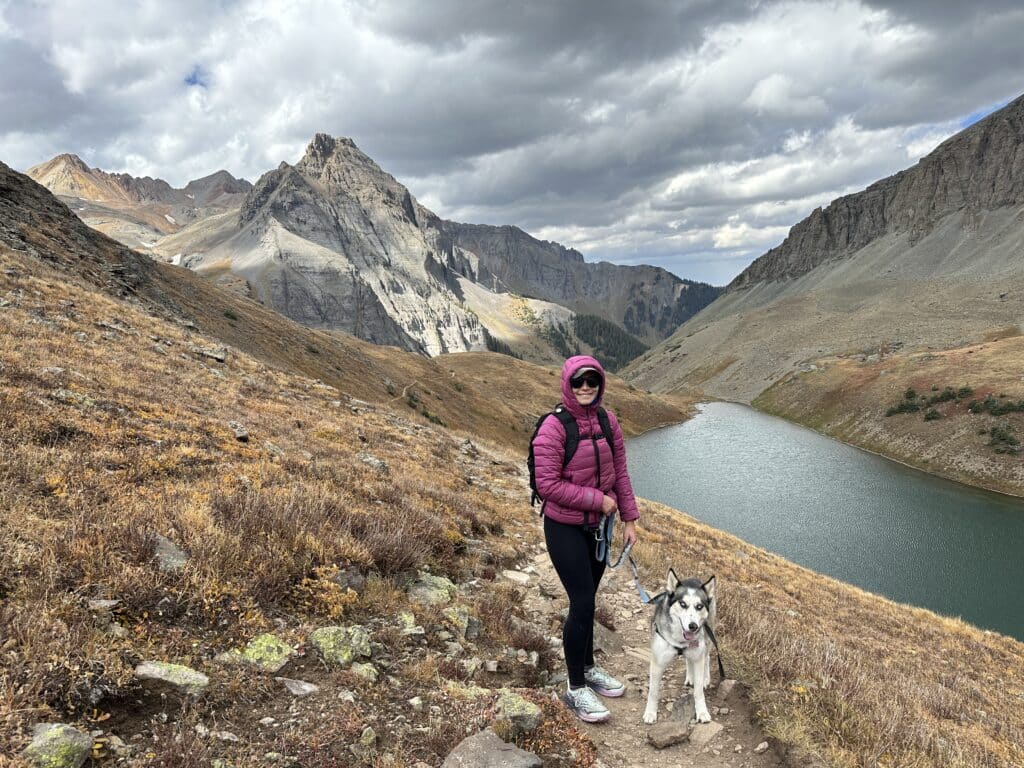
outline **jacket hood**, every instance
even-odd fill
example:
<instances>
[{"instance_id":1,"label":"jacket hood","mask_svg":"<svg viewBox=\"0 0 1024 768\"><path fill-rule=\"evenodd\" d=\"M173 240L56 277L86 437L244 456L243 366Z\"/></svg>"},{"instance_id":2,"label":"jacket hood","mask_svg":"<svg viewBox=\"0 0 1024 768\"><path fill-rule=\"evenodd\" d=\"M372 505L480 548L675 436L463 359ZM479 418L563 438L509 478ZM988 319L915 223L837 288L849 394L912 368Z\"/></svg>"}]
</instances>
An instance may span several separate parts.
<instances>
[{"instance_id":1,"label":"jacket hood","mask_svg":"<svg viewBox=\"0 0 1024 768\"><path fill-rule=\"evenodd\" d=\"M561 374L562 402L566 409L575 417L580 418L585 416L588 411L597 407L602 400L605 389L606 374L602 366L595 358L583 355L568 358L563 365ZM584 368L594 368L599 372L602 379L602 383L594 400L591 404L585 407L580 405L576 399L569 381L575 373Z\"/></svg>"}]
</instances>

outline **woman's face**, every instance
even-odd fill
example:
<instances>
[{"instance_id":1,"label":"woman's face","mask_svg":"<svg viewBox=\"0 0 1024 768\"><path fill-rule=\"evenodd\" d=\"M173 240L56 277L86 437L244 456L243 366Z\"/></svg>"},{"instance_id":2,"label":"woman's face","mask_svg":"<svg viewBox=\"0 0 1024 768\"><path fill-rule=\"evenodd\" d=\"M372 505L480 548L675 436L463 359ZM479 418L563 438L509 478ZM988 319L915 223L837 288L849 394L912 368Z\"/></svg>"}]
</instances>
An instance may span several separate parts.
<instances>
[{"instance_id":1,"label":"woman's face","mask_svg":"<svg viewBox=\"0 0 1024 768\"><path fill-rule=\"evenodd\" d=\"M574 395L578 403L582 406L590 405L595 399L599 393L601 382L600 376L594 371L589 371L581 375L577 375L570 379L570 384Z\"/></svg>"}]
</instances>

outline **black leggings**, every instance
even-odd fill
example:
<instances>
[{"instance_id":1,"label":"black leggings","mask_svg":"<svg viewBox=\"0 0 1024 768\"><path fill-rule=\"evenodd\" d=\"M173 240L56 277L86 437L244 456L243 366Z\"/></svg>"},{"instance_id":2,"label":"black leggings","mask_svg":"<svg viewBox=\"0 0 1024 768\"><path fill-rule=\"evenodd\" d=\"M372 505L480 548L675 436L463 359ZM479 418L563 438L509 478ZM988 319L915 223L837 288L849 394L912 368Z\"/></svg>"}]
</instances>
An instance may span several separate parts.
<instances>
[{"instance_id":1,"label":"black leggings","mask_svg":"<svg viewBox=\"0 0 1024 768\"><path fill-rule=\"evenodd\" d=\"M545 516L544 521L545 537L549 556L569 598L569 612L563 628L563 645L570 686L577 687L585 685L584 668L594 665L593 648L593 630L596 592L606 567L604 562L597 561L595 555L595 540L593 534L581 526L562 524Z\"/></svg>"}]
</instances>

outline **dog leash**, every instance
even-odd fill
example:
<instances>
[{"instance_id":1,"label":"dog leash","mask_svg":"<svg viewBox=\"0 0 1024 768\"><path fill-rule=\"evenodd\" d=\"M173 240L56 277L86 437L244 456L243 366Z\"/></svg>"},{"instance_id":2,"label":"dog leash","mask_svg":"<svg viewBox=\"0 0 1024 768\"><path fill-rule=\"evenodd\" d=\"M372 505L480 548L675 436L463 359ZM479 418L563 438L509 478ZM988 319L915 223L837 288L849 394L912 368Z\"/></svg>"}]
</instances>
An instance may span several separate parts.
<instances>
[{"instance_id":1,"label":"dog leash","mask_svg":"<svg viewBox=\"0 0 1024 768\"><path fill-rule=\"evenodd\" d=\"M595 555L598 562L604 562L610 569L616 569L622 565L624 558L628 561L632 572L635 587L643 604L651 603L651 598L640 583L638 568L630 553L633 543L632 541L628 542L614 564L611 563L611 543L615 520L614 515L608 515L605 519L594 531L595 541Z\"/></svg>"}]
</instances>

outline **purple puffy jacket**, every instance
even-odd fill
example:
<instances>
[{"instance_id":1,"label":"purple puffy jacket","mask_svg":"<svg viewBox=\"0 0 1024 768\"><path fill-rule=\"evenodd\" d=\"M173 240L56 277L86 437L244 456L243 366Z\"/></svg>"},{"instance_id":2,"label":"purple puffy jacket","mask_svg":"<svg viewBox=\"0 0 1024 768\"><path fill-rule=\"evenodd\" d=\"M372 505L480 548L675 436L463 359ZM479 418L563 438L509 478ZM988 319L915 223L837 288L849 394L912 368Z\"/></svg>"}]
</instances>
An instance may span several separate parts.
<instances>
[{"instance_id":1,"label":"purple puffy jacket","mask_svg":"<svg viewBox=\"0 0 1024 768\"><path fill-rule=\"evenodd\" d=\"M565 361L561 374L562 404L576 418L581 440L573 457L563 470L565 431L558 418L552 416L544 420L534 440L535 474L539 495L543 500L543 514L559 522L576 525L595 525L600 522L603 496L607 494L616 500L622 521L639 519L639 513L627 469L624 441L618 421L609 410L608 415L615 446L614 454L607 444L600 426L597 410L604 393L603 383L594 402L584 408L577 402L569 382L575 372L586 367L598 369L604 379L604 372L599 362L590 356L574 356Z\"/></svg>"}]
</instances>

